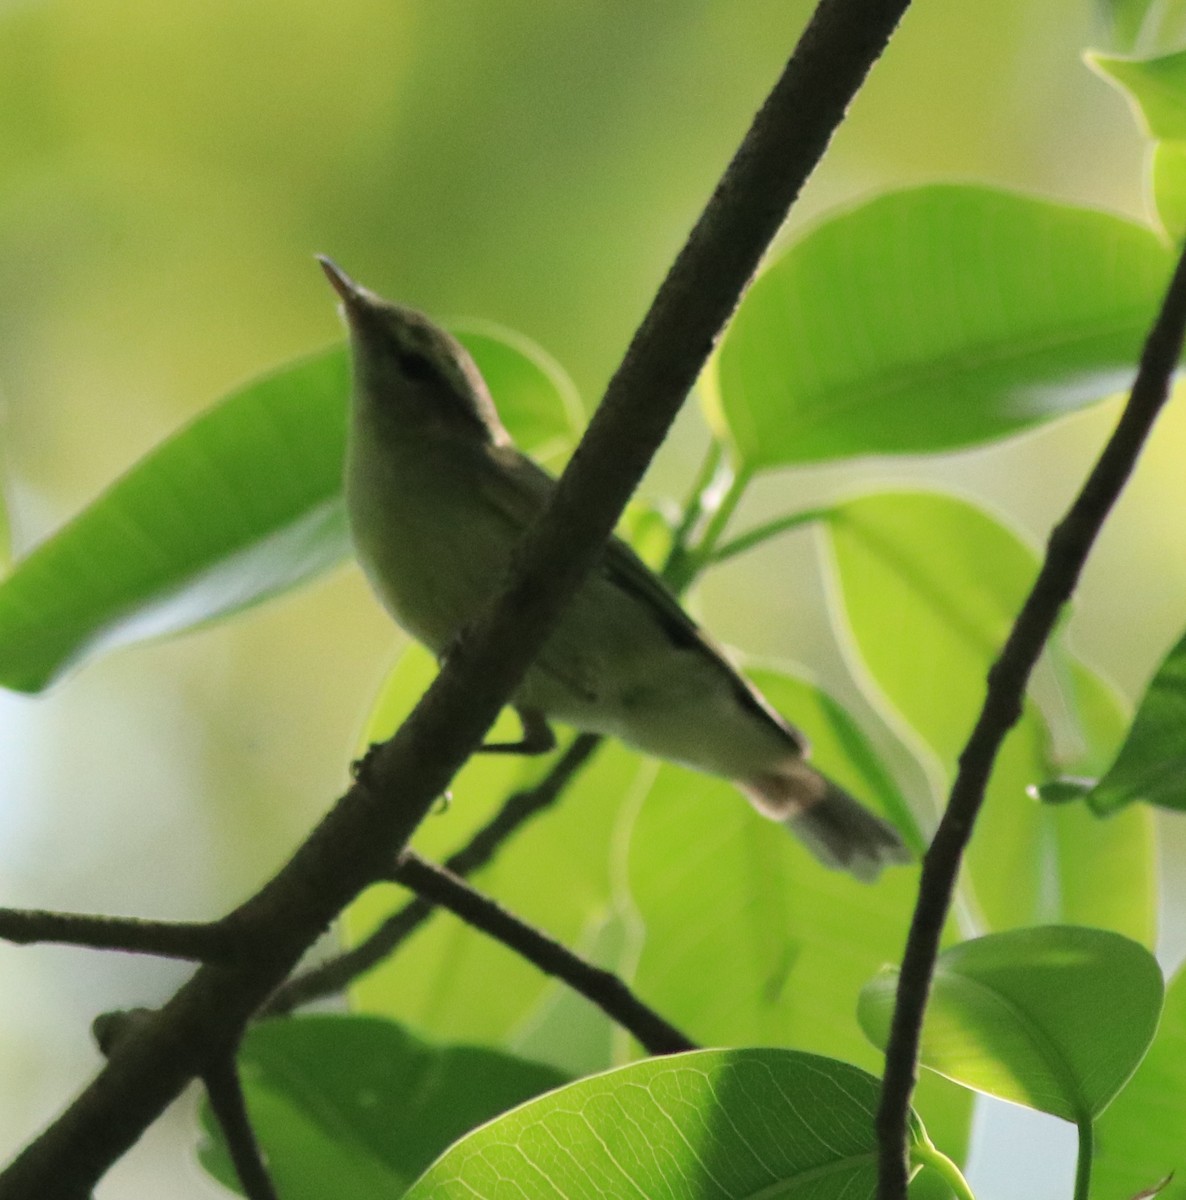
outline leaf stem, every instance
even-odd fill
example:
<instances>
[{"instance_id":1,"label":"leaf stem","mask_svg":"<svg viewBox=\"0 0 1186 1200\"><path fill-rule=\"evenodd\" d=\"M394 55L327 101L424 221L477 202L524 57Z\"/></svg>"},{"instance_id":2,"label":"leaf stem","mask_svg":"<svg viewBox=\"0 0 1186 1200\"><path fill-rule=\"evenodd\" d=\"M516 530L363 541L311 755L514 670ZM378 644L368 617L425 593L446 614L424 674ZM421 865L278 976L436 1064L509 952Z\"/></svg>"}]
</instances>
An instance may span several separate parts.
<instances>
[{"instance_id":1,"label":"leaf stem","mask_svg":"<svg viewBox=\"0 0 1186 1200\"><path fill-rule=\"evenodd\" d=\"M676 545L663 572L664 579L678 595L682 593L696 577L713 559L715 547L742 497L752 477L752 471L746 467L736 471L730 466L718 464L718 470L700 490L697 504L700 514L711 514L700 537L691 547ZM719 499L711 493L718 488L722 489Z\"/></svg>"},{"instance_id":2,"label":"leaf stem","mask_svg":"<svg viewBox=\"0 0 1186 1200\"><path fill-rule=\"evenodd\" d=\"M929 1167L939 1174L959 1200L975 1200L974 1193L956 1163L941 1151L924 1136L911 1147L911 1159L925 1168Z\"/></svg>"},{"instance_id":3,"label":"leaf stem","mask_svg":"<svg viewBox=\"0 0 1186 1200\"><path fill-rule=\"evenodd\" d=\"M1094 1150L1094 1126L1090 1115L1084 1115L1077 1121L1078 1137L1078 1150L1074 1194L1074 1200L1088 1200Z\"/></svg>"},{"instance_id":4,"label":"leaf stem","mask_svg":"<svg viewBox=\"0 0 1186 1200\"><path fill-rule=\"evenodd\" d=\"M706 495L719 470L723 455L723 445L718 439L712 438L700 469L692 484L679 522L672 534L672 553L678 553L685 549L693 528L706 510Z\"/></svg>"},{"instance_id":5,"label":"leaf stem","mask_svg":"<svg viewBox=\"0 0 1186 1200\"><path fill-rule=\"evenodd\" d=\"M771 520L741 534L727 542L711 554L711 560L714 565L747 551L767 539L817 521L827 521L834 511L827 507L805 510Z\"/></svg>"}]
</instances>

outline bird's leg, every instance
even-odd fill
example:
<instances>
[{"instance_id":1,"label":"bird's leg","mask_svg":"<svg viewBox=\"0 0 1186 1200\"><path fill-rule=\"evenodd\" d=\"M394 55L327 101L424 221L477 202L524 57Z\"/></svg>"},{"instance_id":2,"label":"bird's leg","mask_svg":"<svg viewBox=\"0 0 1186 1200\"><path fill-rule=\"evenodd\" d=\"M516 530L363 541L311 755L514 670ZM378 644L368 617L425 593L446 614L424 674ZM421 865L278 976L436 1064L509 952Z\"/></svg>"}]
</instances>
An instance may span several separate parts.
<instances>
[{"instance_id":1,"label":"bird's leg","mask_svg":"<svg viewBox=\"0 0 1186 1200\"><path fill-rule=\"evenodd\" d=\"M520 741L484 743L477 747L475 753L501 753L534 756L545 754L554 749L558 742L544 715L537 710L518 706L514 706L522 727L523 735ZM466 635L464 629L454 635L447 647L438 654L438 661L442 667Z\"/></svg>"},{"instance_id":2,"label":"bird's leg","mask_svg":"<svg viewBox=\"0 0 1186 1200\"><path fill-rule=\"evenodd\" d=\"M523 736L519 741L511 742L484 743L477 748L480 753L507 753L527 755L541 755L549 752L556 747L556 738L545 717L538 710L516 707L515 710L522 726Z\"/></svg>"}]
</instances>

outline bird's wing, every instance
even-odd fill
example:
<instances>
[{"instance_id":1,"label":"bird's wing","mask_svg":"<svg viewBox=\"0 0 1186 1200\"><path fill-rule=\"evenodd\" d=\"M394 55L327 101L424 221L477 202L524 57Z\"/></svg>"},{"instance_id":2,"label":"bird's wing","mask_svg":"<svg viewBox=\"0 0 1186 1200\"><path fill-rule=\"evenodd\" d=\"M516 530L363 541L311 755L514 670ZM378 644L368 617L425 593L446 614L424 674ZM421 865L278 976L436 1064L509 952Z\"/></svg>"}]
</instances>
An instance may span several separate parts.
<instances>
[{"instance_id":1,"label":"bird's wing","mask_svg":"<svg viewBox=\"0 0 1186 1200\"><path fill-rule=\"evenodd\" d=\"M730 677L740 703L773 722L806 753L807 741L799 731L789 724L739 672L717 642L688 615L667 586L623 540L611 535L596 570L619 589L633 598L653 618L674 647L703 655ZM490 490L488 497L518 529L523 530L544 506L555 487L555 480L533 461L510 446L492 447L488 452L497 456L500 469L486 474Z\"/></svg>"},{"instance_id":2,"label":"bird's wing","mask_svg":"<svg viewBox=\"0 0 1186 1200\"><path fill-rule=\"evenodd\" d=\"M607 545L601 568L619 588L639 599L655 618L676 647L693 651L711 660L729 678L736 696L742 706L769 720L791 739L804 755L809 749L807 739L778 713L752 684L742 676L718 642L690 617L660 578L656 576L627 544L614 536Z\"/></svg>"}]
</instances>

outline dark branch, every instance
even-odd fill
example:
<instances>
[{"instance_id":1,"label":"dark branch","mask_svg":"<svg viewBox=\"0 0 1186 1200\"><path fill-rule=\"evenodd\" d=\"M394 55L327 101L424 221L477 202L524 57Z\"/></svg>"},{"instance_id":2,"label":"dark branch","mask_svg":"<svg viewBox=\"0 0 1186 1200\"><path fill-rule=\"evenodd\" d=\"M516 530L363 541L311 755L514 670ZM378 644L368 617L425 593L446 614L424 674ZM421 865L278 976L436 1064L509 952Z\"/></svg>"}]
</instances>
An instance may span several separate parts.
<instances>
[{"instance_id":1,"label":"dark branch","mask_svg":"<svg viewBox=\"0 0 1186 1200\"><path fill-rule=\"evenodd\" d=\"M376 930L355 947L287 980L271 997L259 1015L273 1016L288 1013L300 1006L339 992L394 953L435 912L435 902L418 895L385 920ZM488 864L505 842L529 820L553 804L603 740L597 735L583 734L576 737L537 786L512 793L491 820L478 830L466 845L448 857L443 865L452 875L465 878Z\"/></svg>"},{"instance_id":2,"label":"dark branch","mask_svg":"<svg viewBox=\"0 0 1186 1200\"><path fill-rule=\"evenodd\" d=\"M86 1200L100 1176L207 1064L212 1047L232 1044L256 1009L294 967L304 950L359 892L380 878L493 721L606 540L771 240L910 0L824 0L668 274L545 512L526 537L506 584L462 640L408 721L368 762L367 783L353 786L278 874L236 913L251 928L269 931L267 962L204 965L172 999L117 1045L101 1074L0 1176L0 1200Z\"/></svg>"},{"instance_id":3,"label":"dark branch","mask_svg":"<svg viewBox=\"0 0 1186 1200\"><path fill-rule=\"evenodd\" d=\"M634 995L620 977L587 962L556 941L521 920L444 869L409 852L404 855L392 878L455 914L459 918L509 947L547 974L560 979L629 1031L650 1054L660 1055L697 1049L695 1044Z\"/></svg>"},{"instance_id":4,"label":"dark branch","mask_svg":"<svg viewBox=\"0 0 1186 1200\"><path fill-rule=\"evenodd\" d=\"M0 938L18 944L56 943L206 962L230 962L258 951L259 943L229 922L169 922L34 910L0 909Z\"/></svg>"},{"instance_id":5,"label":"dark branch","mask_svg":"<svg viewBox=\"0 0 1186 1200\"><path fill-rule=\"evenodd\" d=\"M1027 682L1063 607L1073 593L1086 559L1108 514L1129 479L1144 444L1167 398L1186 332L1186 254L1184 250L1144 349L1131 395L1118 424L1075 501L1050 536L1045 560L997 661L990 670L985 702L960 760L949 801L923 865L917 902L905 948L886 1059L886 1069L877 1121L879 1141L879 1200L905 1200L907 1192L906 1140L909 1105L914 1085L922 1022L939 945L964 851L970 838L1000 745L1020 716Z\"/></svg>"},{"instance_id":6,"label":"dark branch","mask_svg":"<svg viewBox=\"0 0 1186 1200\"><path fill-rule=\"evenodd\" d=\"M244 1195L250 1200L280 1200L268 1172L246 1106L233 1051L229 1051L225 1056L220 1055L201 1073L213 1113L221 1130Z\"/></svg>"}]
</instances>

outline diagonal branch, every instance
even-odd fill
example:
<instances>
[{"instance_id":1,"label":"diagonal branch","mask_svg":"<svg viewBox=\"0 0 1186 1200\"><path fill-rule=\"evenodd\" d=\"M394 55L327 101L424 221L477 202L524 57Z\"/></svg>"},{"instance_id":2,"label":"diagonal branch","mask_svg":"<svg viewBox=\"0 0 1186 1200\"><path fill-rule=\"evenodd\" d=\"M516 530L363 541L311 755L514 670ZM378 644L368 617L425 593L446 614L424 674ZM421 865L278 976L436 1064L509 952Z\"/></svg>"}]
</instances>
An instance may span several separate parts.
<instances>
[{"instance_id":1,"label":"diagonal branch","mask_svg":"<svg viewBox=\"0 0 1186 1200\"><path fill-rule=\"evenodd\" d=\"M290 978L271 996L259 1015L274 1016L289 1013L298 1007L344 990L350 983L392 955L435 912L436 902L419 894L386 919L358 945ZM526 822L554 803L601 743L601 736L583 733L574 739L538 785L512 793L494 816L474 834L468 843L445 860L443 867L453 875L464 879L486 865L498 851Z\"/></svg>"},{"instance_id":2,"label":"diagonal branch","mask_svg":"<svg viewBox=\"0 0 1186 1200\"><path fill-rule=\"evenodd\" d=\"M236 913L273 951L268 961L203 965L169 1002L118 1043L101 1073L45 1132L21 1152L0 1177L0 1200L86 1200L100 1176L207 1064L211 1048L233 1043L253 1013L295 965L304 950L354 896L387 873L388 866L492 723L610 533L763 254L910 0L822 0L787 67L768 98L659 290L550 504L526 537L507 581L455 651L408 720L373 757L364 778L349 790L282 869Z\"/></svg>"},{"instance_id":3,"label":"diagonal branch","mask_svg":"<svg viewBox=\"0 0 1186 1200\"><path fill-rule=\"evenodd\" d=\"M652 1056L697 1049L695 1044L632 993L621 978L582 959L555 940L525 922L448 871L428 862L412 852L405 852L393 874L394 879L520 954L543 972L564 981L632 1034Z\"/></svg>"},{"instance_id":4,"label":"diagonal branch","mask_svg":"<svg viewBox=\"0 0 1186 1200\"><path fill-rule=\"evenodd\" d=\"M1130 398L1114 431L1073 504L1050 536L1045 560L1000 655L990 671L984 705L961 757L949 801L923 865L919 893L904 953L886 1058L886 1069L877 1121L879 1141L879 1200L905 1200L908 1180L906 1146L909 1105L914 1083L923 1018L941 935L964 851L970 839L996 756L1007 734L1020 716L1028 679L1078 578L1105 520L1132 473L1141 450L1167 398L1186 332L1186 250L1182 252L1162 306L1145 345Z\"/></svg>"}]
</instances>

